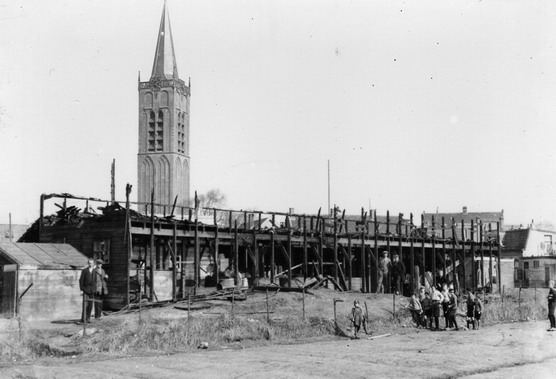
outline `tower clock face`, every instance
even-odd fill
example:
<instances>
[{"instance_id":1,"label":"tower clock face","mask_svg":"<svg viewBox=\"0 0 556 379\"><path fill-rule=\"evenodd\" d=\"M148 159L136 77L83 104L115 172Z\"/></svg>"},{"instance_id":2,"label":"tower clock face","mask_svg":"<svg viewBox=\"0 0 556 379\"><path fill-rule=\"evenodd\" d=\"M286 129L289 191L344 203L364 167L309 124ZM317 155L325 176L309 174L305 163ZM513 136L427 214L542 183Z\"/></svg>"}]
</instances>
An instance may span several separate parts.
<instances>
[{"instance_id":1,"label":"tower clock face","mask_svg":"<svg viewBox=\"0 0 556 379\"><path fill-rule=\"evenodd\" d=\"M157 77L150 79L150 84L151 88L155 91L159 91L162 85L162 81L161 78Z\"/></svg>"}]
</instances>

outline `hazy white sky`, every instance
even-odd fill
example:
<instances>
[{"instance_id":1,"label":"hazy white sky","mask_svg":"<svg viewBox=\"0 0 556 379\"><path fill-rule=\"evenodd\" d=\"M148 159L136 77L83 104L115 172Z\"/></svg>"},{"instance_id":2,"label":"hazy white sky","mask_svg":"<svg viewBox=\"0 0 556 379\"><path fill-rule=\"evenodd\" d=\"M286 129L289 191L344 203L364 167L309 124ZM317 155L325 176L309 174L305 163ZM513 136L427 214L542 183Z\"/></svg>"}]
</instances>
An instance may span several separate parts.
<instances>
[{"instance_id":1,"label":"hazy white sky","mask_svg":"<svg viewBox=\"0 0 556 379\"><path fill-rule=\"evenodd\" d=\"M459 211L465 204L470 211L505 211L506 222L556 221L556 1L392 1L280 1L168 1L180 78L192 80L191 115L191 188L200 192L219 187L228 197L228 206L237 209L313 212L327 205L327 159L331 161L332 201L353 214L370 203L381 212ZM14 223L32 222L38 215L40 193L62 192L109 199L111 160L116 159L117 198L124 199L125 183L134 184L133 201L136 197L137 109L137 73L145 82L150 76L163 1L0 0L0 165L2 172L0 222L6 222L11 211Z\"/></svg>"}]
</instances>

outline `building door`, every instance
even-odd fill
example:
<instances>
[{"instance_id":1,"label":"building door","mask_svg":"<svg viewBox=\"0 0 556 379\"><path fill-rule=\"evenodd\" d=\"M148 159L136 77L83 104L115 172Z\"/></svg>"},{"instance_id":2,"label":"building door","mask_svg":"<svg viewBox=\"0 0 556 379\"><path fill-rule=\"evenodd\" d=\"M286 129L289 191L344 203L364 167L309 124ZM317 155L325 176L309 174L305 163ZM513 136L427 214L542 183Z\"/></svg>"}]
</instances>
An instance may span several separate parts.
<instances>
[{"instance_id":1,"label":"building door","mask_svg":"<svg viewBox=\"0 0 556 379\"><path fill-rule=\"evenodd\" d=\"M547 265L545 267L545 285L548 286L548 282L549 282L551 278L550 277L550 267L551 266Z\"/></svg>"},{"instance_id":2,"label":"building door","mask_svg":"<svg viewBox=\"0 0 556 379\"><path fill-rule=\"evenodd\" d=\"M0 315L4 317L14 317L16 313L17 289L17 265L13 264L1 266L1 274L2 278L1 282L0 303Z\"/></svg>"}]
</instances>

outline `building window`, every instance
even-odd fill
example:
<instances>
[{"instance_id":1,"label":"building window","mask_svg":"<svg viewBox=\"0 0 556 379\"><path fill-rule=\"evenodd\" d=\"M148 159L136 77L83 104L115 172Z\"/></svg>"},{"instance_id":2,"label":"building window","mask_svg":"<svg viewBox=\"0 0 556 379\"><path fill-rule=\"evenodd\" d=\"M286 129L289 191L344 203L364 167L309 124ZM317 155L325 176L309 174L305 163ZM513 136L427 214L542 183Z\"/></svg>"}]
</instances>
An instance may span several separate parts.
<instances>
[{"instance_id":1,"label":"building window","mask_svg":"<svg viewBox=\"0 0 556 379\"><path fill-rule=\"evenodd\" d=\"M148 127L148 151L155 151L155 113L151 111L149 116Z\"/></svg>"},{"instance_id":2,"label":"building window","mask_svg":"<svg viewBox=\"0 0 556 379\"><path fill-rule=\"evenodd\" d=\"M95 260L98 259L102 259L105 265L110 263L110 240L108 239L96 239L93 243L93 257Z\"/></svg>"},{"instance_id":3,"label":"building window","mask_svg":"<svg viewBox=\"0 0 556 379\"><path fill-rule=\"evenodd\" d=\"M163 134L164 128L164 121L163 112L159 110L156 125L156 151L163 151L163 146L164 138Z\"/></svg>"},{"instance_id":4,"label":"building window","mask_svg":"<svg viewBox=\"0 0 556 379\"><path fill-rule=\"evenodd\" d=\"M529 262L524 262L523 264L523 268L525 269L529 269Z\"/></svg>"},{"instance_id":5,"label":"building window","mask_svg":"<svg viewBox=\"0 0 556 379\"><path fill-rule=\"evenodd\" d=\"M533 266L534 268L538 268L540 267L539 265L539 261L535 260L534 262L533 260Z\"/></svg>"}]
</instances>

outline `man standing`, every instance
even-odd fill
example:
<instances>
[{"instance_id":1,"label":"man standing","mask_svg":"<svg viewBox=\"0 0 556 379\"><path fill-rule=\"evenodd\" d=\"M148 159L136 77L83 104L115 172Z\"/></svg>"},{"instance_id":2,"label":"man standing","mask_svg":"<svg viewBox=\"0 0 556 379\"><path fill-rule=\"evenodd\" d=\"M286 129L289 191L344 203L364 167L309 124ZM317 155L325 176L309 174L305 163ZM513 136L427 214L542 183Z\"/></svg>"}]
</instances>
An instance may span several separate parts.
<instances>
[{"instance_id":1,"label":"man standing","mask_svg":"<svg viewBox=\"0 0 556 379\"><path fill-rule=\"evenodd\" d=\"M399 255L395 254L393 258L392 269L392 290L396 295L400 295L399 288L400 290L400 280L405 278L405 266L403 262L399 259Z\"/></svg>"},{"instance_id":2,"label":"man standing","mask_svg":"<svg viewBox=\"0 0 556 379\"><path fill-rule=\"evenodd\" d=\"M102 259L99 259L96 261L97 265L95 270L96 276L96 292L95 313L95 319L99 319L102 315L102 311L103 303L102 303L104 295L108 294L106 280L108 277L102 267L103 263L104 263Z\"/></svg>"},{"instance_id":3,"label":"man standing","mask_svg":"<svg viewBox=\"0 0 556 379\"><path fill-rule=\"evenodd\" d=\"M388 273L388 271L391 265L391 261L388 257L388 252L383 250L382 254L382 258L380 259L379 266L377 282L377 288L376 293L384 293L384 287L383 282L384 278Z\"/></svg>"},{"instance_id":4,"label":"man standing","mask_svg":"<svg viewBox=\"0 0 556 379\"><path fill-rule=\"evenodd\" d=\"M85 314L82 314L81 320L83 321L90 322L90 319L93 305L94 295L96 288L96 275L94 265L94 261L91 257L88 260L88 267L82 270L81 275L79 281L80 289L83 293L83 300L84 304L82 309L85 310Z\"/></svg>"}]
</instances>

